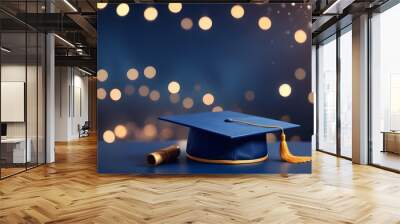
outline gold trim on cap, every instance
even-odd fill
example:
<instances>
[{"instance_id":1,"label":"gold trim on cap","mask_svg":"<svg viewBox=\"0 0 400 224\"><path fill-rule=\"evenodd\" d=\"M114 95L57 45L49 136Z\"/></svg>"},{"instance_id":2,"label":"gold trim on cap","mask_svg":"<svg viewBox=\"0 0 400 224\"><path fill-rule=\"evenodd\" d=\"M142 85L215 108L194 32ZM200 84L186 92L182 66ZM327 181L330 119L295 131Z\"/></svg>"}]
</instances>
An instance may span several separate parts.
<instances>
[{"instance_id":1,"label":"gold trim on cap","mask_svg":"<svg viewBox=\"0 0 400 224\"><path fill-rule=\"evenodd\" d=\"M162 158L160 154L158 152L154 152L149 155L152 156L155 162L154 165L158 165L162 162Z\"/></svg>"},{"instance_id":2,"label":"gold trim on cap","mask_svg":"<svg viewBox=\"0 0 400 224\"><path fill-rule=\"evenodd\" d=\"M265 156L260 158L248 160L218 160L206 159L193 156L187 154L187 157L192 160L199 162L207 163L222 164L231 164L231 165L256 163L264 161L268 159L268 155Z\"/></svg>"}]
</instances>

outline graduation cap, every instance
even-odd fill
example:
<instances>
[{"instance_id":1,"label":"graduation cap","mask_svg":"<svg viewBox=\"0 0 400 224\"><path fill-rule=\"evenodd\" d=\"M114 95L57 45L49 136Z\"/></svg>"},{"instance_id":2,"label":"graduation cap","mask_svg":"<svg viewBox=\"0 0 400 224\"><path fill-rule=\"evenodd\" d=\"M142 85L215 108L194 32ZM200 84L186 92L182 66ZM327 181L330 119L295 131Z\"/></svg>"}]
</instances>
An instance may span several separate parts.
<instances>
[{"instance_id":1,"label":"graduation cap","mask_svg":"<svg viewBox=\"0 0 400 224\"><path fill-rule=\"evenodd\" d=\"M265 134L278 131L281 131L280 153L282 160L293 163L299 163L311 161L311 157L299 156L295 156L291 154L288 148L283 130L298 127L299 125L281 121L229 111L221 112L208 112L179 115L163 116L158 119L191 128L190 129L187 142L186 151L188 158L196 161L209 163L238 164L252 163L264 161L268 158L268 149Z\"/></svg>"}]
</instances>

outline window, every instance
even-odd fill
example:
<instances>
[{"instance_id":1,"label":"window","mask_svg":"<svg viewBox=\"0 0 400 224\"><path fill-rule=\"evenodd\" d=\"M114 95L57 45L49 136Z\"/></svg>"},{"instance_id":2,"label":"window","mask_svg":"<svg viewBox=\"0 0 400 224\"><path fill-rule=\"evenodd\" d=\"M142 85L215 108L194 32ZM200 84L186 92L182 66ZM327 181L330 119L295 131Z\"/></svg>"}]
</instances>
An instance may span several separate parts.
<instances>
[{"instance_id":1,"label":"window","mask_svg":"<svg viewBox=\"0 0 400 224\"><path fill-rule=\"evenodd\" d=\"M381 13L375 14L371 19L371 76L370 119L371 123L370 128L370 137L372 142L371 155L371 161L373 164L397 170L400 170L400 81L400 66L399 59L400 45L399 41L400 35L400 27L397 25L400 20L400 6L399 4Z\"/></svg>"},{"instance_id":2,"label":"window","mask_svg":"<svg viewBox=\"0 0 400 224\"><path fill-rule=\"evenodd\" d=\"M334 37L323 44L319 45L318 52L318 100L317 98L318 106L318 149L331 153L336 153L337 144L336 137L337 130L336 117L336 81L337 74L336 67L336 37Z\"/></svg>"},{"instance_id":3,"label":"window","mask_svg":"<svg viewBox=\"0 0 400 224\"><path fill-rule=\"evenodd\" d=\"M351 26L344 30L340 37L340 155L345 157L352 158L352 37Z\"/></svg>"}]
</instances>

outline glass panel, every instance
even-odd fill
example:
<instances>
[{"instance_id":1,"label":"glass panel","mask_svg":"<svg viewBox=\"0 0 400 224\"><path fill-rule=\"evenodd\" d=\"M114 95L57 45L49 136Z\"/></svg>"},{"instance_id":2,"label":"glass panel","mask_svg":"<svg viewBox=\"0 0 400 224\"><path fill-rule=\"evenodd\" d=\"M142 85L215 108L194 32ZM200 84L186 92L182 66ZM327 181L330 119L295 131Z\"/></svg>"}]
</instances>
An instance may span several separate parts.
<instances>
[{"instance_id":1,"label":"glass panel","mask_svg":"<svg viewBox=\"0 0 400 224\"><path fill-rule=\"evenodd\" d=\"M38 46L38 164L42 164L45 163L45 62L46 58L45 49L45 35L40 33L39 32L38 39L39 37Z\"/></svg>"},{"instance_id":2,"label":"glass panel","mask_svg":"<svg viewBox=\"0 0 400 224\"><path fill-rule=\"evenodd\" d=\"M332 153L336 153L336 73L336 38L332 38L333 40L319 46L318 51L318 105L319 109L318 126L318 145L319 149Z\"/></svg>"},{"instance_id":3,"label":"glass panel","mask_svg":"<svg viewBox=\"0 0 400 224\"><path fill-rule=\"evenodd\" d=\"M341 141L341 145L340 149L341 151L341 155L347 157L352 158L352 34L351 30L341 35L340 40L340 109L341 131L341 135L340 137Z\"/></svg>"},{"instance_id":4,"label":"glass panel","mask_svg":"<svg viewBox=\"0 0 400 224\"><path fill-rule=\"evenodd\" d=\"M27 148L31 153L27 154L31 156L28 160L28 168L33 167L37 165L37 161L38 153L37 155L38 145L37 139L38 125L38 109L37 105L38 105L37 99L38 97L37 93L38 73L38 66L37 68L38 58L37 53L38 37L36 32L28 32L27 35L27 84L27 96L26 100L27 106L27 144L28 144Z\"/></svg>"},{"instance_id":5,"label":"glass panel","mask_svg":"<svg viewBox=\"0 0 400 224\"><path fill-rule=\"evenodd\" d=\"M371 86L372 90L371 97L371 115L372 159L372 163L394 169L400 170L400 105L399 101L400 91L400 66L398 54L400 51L400 45L398 35L400 31L398 24L400 20L400 5L397 5L392 8L380 14L375 15L371 20L372 30L372 63Z\"/></svg>"},{"instance_id":6,"label":"glass panel","mask_svg":"<svg viewBox=\"0 0 400 224\"><path fill-rule=\"evenodd\" d=\"M1 171L2 177L8 176L25 170L26 163L27 159L30 160L30 151L26 151L26 130L25 107L26 75L26 32L16 32L14 33L1 33L1 47L8 50L1 50L1 118L3 133L2 131L1 148Z\"/></svg>"}]
</instances>

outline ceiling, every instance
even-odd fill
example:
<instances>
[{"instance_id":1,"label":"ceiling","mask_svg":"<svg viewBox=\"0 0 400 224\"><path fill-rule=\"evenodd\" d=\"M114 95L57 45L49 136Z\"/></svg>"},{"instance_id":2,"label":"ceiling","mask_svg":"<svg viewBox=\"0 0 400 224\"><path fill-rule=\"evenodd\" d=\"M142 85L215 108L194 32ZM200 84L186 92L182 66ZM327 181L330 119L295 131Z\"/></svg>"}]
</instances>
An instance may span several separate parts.
<instances>
[{"instance_id":1,"label":"ceiling","mask_svg":"<svg viewBox=\"0 0 400 224\"><path fill-rule=\"evenodd\" d=\"M0 19L2 32L4 33L2 39L3 46L7 43L10 47L14 48L16 53L24 50L24 41L23 34L27 28L29 32L55 32L60 38L56 37L56 65L82 66L94 71L96 70L97 25L96 6L96 0L47 0L47 5L45 0L1 0L0 5ZM313 0L309 1L299 0L269 0L270 3L307 2L312 3L313 13L313 23L312 27L313 39L317 40L328 35L327 30L334 33L339 20L346 21L342 19L349 16L350 17L383 4L387 0ZM169 2L166 0L151 1L145 0L131 0L131 2ZM109 0L104 2L115 3L128 1L124 0ZM213 2L233 2L226 0L217 0ZM35 45L28 44L28 52L31 51L30 47ZM191 0L190 2L202 2L202 0ZM246 3L250 1L244 0L240 1L234 1ZM263 2L255 0L250 2ZM351 18L349 20L351 24Z\"/></svg>"}]
</instances>

